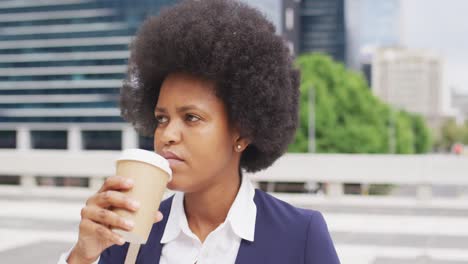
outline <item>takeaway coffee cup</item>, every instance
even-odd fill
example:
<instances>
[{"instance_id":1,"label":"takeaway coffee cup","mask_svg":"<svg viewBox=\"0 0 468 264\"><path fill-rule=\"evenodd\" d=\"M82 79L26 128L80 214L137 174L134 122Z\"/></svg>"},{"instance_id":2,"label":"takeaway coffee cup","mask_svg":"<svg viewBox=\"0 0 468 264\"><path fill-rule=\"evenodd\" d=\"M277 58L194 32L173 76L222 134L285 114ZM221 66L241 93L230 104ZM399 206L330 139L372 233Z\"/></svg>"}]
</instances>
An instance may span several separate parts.
<instances>
[{"instance_id":1,"label":"takeaway coffee cup","mask_svg":"<svg viewBox=\"0 0 468 264\"><path fill-rule=\"evenodd\" d=\"M128 242L136 244L144 244L146 243L154 221L154 217L155 213L158 209L168 182L172 179L172 173L168 161L163 157L153 152L140 149L127 149L122 152L116 163L116 175L134 180L134 185L131 190L123 192L133 199L140 202L140 207L135 213L124 209L114 209L113 211L123 218L133 220L135 224L131 231L126 231L119 229L113 229L113 231L121 235Z\"/></svg>"}]
</instances>

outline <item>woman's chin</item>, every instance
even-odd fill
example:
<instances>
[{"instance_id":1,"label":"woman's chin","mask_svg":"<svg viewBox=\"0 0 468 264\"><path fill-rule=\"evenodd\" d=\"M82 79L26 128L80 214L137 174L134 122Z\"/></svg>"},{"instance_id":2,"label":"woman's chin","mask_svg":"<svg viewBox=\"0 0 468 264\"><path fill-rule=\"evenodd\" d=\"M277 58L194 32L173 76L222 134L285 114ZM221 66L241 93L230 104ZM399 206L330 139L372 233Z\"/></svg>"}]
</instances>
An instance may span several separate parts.
<instances>
[{"instance_id":1,"label":"woman's chin","mask_svg":"<svg viewBox=\"0 0 468 264\"><path fill-rule=\"evenodd\" d=\"M179 177L176 176L178 175L173 174L173 177L171 181L167 183L167 188L173 191L182 191L184 190L183 185L180 181Z\"/></svg>"},{"instance_id":2,"label":"woman's chin","mask_svg":"<svg viewBox=\"0 0 468 264\"><path fill-rule=\"evenodd\" d=\"M172 181L168 183L167 186L168 189L174 191L178 191L177 188L177 187L174 183L174 181Z\"/></svg>"},{"instance_id":3,"label":"woman's chin","mask_svg":"<svg viewBox=\"0 0 468 264\"><path fill-rule=\"evenodd\" d=\"M185 193L190 192L192 191L194 187L193 183L194 182L184 181L180 179L175 179L175 177L173 177L173 180L167 184L167 188L172 191L183 192Z\"/></svg>"}]
</instances>

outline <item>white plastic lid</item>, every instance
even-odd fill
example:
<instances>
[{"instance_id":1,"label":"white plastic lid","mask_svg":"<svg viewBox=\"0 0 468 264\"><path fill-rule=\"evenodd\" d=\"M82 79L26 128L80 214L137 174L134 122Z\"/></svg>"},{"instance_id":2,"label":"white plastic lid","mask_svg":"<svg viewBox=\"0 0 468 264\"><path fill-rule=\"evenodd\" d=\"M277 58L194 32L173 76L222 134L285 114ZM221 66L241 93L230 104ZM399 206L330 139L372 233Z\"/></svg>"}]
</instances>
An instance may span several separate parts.
<instances>
[{"instance_id":1,"label":"white plastic lid","mask_svg":"<svg viewBox=\"0 0 468 264\"><path fill-rule=\"evenodd\" d=\"M157 167L163 170L168 173L170 182L172 179L172 171L169 165L169 162L163 157L154 152L141 149L125 149L121 154L117 161L124 160L133 160L143 162Z\"/></svg>"}]
</instances>

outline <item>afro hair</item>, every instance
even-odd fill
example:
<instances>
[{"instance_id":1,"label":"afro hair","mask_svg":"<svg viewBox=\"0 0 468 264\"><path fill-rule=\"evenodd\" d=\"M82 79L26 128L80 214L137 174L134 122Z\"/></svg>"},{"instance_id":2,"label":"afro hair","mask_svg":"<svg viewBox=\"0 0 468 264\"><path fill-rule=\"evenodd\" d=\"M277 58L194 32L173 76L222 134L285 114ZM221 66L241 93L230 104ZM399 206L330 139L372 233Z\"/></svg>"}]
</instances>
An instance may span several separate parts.
<instances>
[{"instance_id":1,"label":"afro hair","mask_svg":"<svg viewBox=\"0 0 468 264\"><path fill-rule=\"evenodd\" d=\"M298 123L298 106L300 73L294 66L292 57L285 41L275 33L275 27L257 10L237 1L231 0L188 0L162 10L160 14L146 19L130 46L130 54L127 76L121 89L120 104L122 117L133 125L142 136L152 136L157 126L154 113L161 85L167 75L171 73L182 72L214 81L216 85L216 94L226 105L229 121L240 129L241 134L251 142L241 155L240 168L250 172L255 172L267 168L286 151L288 144L293 140Z\"/></svg>"}]
</instances>

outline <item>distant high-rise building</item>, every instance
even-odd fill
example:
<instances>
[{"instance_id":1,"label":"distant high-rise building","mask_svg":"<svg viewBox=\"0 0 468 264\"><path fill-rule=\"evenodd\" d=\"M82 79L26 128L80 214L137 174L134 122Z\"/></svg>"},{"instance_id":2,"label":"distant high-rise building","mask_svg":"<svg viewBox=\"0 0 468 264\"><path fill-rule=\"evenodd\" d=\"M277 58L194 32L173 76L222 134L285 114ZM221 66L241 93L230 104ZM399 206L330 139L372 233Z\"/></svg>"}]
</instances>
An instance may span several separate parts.
<instances>
[{"instance_id":1,"label":"distant high-rise building","mask_svg":"<svg viewBox=\"0 0 468 264\"><path fill-rule=\"evenodd\" d=\"M300 53L311 52L320 52L325 53L331 56L335 59L342 62L346 62L346 37L345 28L344 5L344 0L302 0L300 10Z\"/></svg>"},{"instance_id":2,"label":"distant high-rise building","mask_svg":"<svg viewBox=\"0 0 468 264\"><path fill-rule=\"evenodd\" d=\"M125 76L129 54L128 45L145 17L158 14L162 7L174 4L180 0L49 0L45 1L25 0L0 1L0 148L13 148L26 150L37 149L59 149L76 151L87 150L118 150L131 147L153 149L153 139L138 136L133 128L121 118L118 103L119 90ZM277 26L277 33L282 35L289 43L292 52L299 50L299 3L294 0L269 0L243 1L259 9Z\"/></svg>"},{"instance_id":3,"label":"distant high-rise building","mask_svg":"<svg viewBox=\"0 0 468 264\"><path fill-rule=\"evenodd\" d=\"M454 91L452 91L451 97L451 101L452 107L456 109L460 114L457 121L462 122L466 120L468 120L468 92Z\"/></svg>"},{"instance_id":4,"label":"distant high-rise building","mask_svg":"<svg viewBox=\"0 0 468 264\"><path fill-rule=\"evenodd\" d=\"M347 43L347 65L356 70L362 70L370 84L371 78L371 70L372 54L375 49L381 47L394 47L400 45L401 37L400 29L401 25L401 13L400 0L387 0L383 1L369 0L346 0L346 21Z\"/></svg>"},{"instance_id":5,"label":"distant high-rise building","mask_svg":"<svg viewBox=\"0 0 468 264\"><path fill-rule=\"evenodd\" d=\"M404 49L402 48L382 48L375 51L372 63L372 89L375 94L386 102L395 107L411 112L418 113L424 116L431 127L435 128L440 125L442 115L442 62L438 57L422 51Z\"/></svg>"},{"instance_id":6,"label":"distant high-rise building","mask_svg":"<svg viewBox=\"0 0 468 264\"><path fill-rule=\"evenodd\" d=\"M120 87L126 71L129 42L146 15L157 14L161 7L173 4L176 0L73 0L17 1L0 1L0 148L39 149L103 149L114 150L141 145L148 148L152 148L152 142L147 142L141 137L139 141L135 132L121 119L117 99Z\"/></svg>"}]
</instances>

